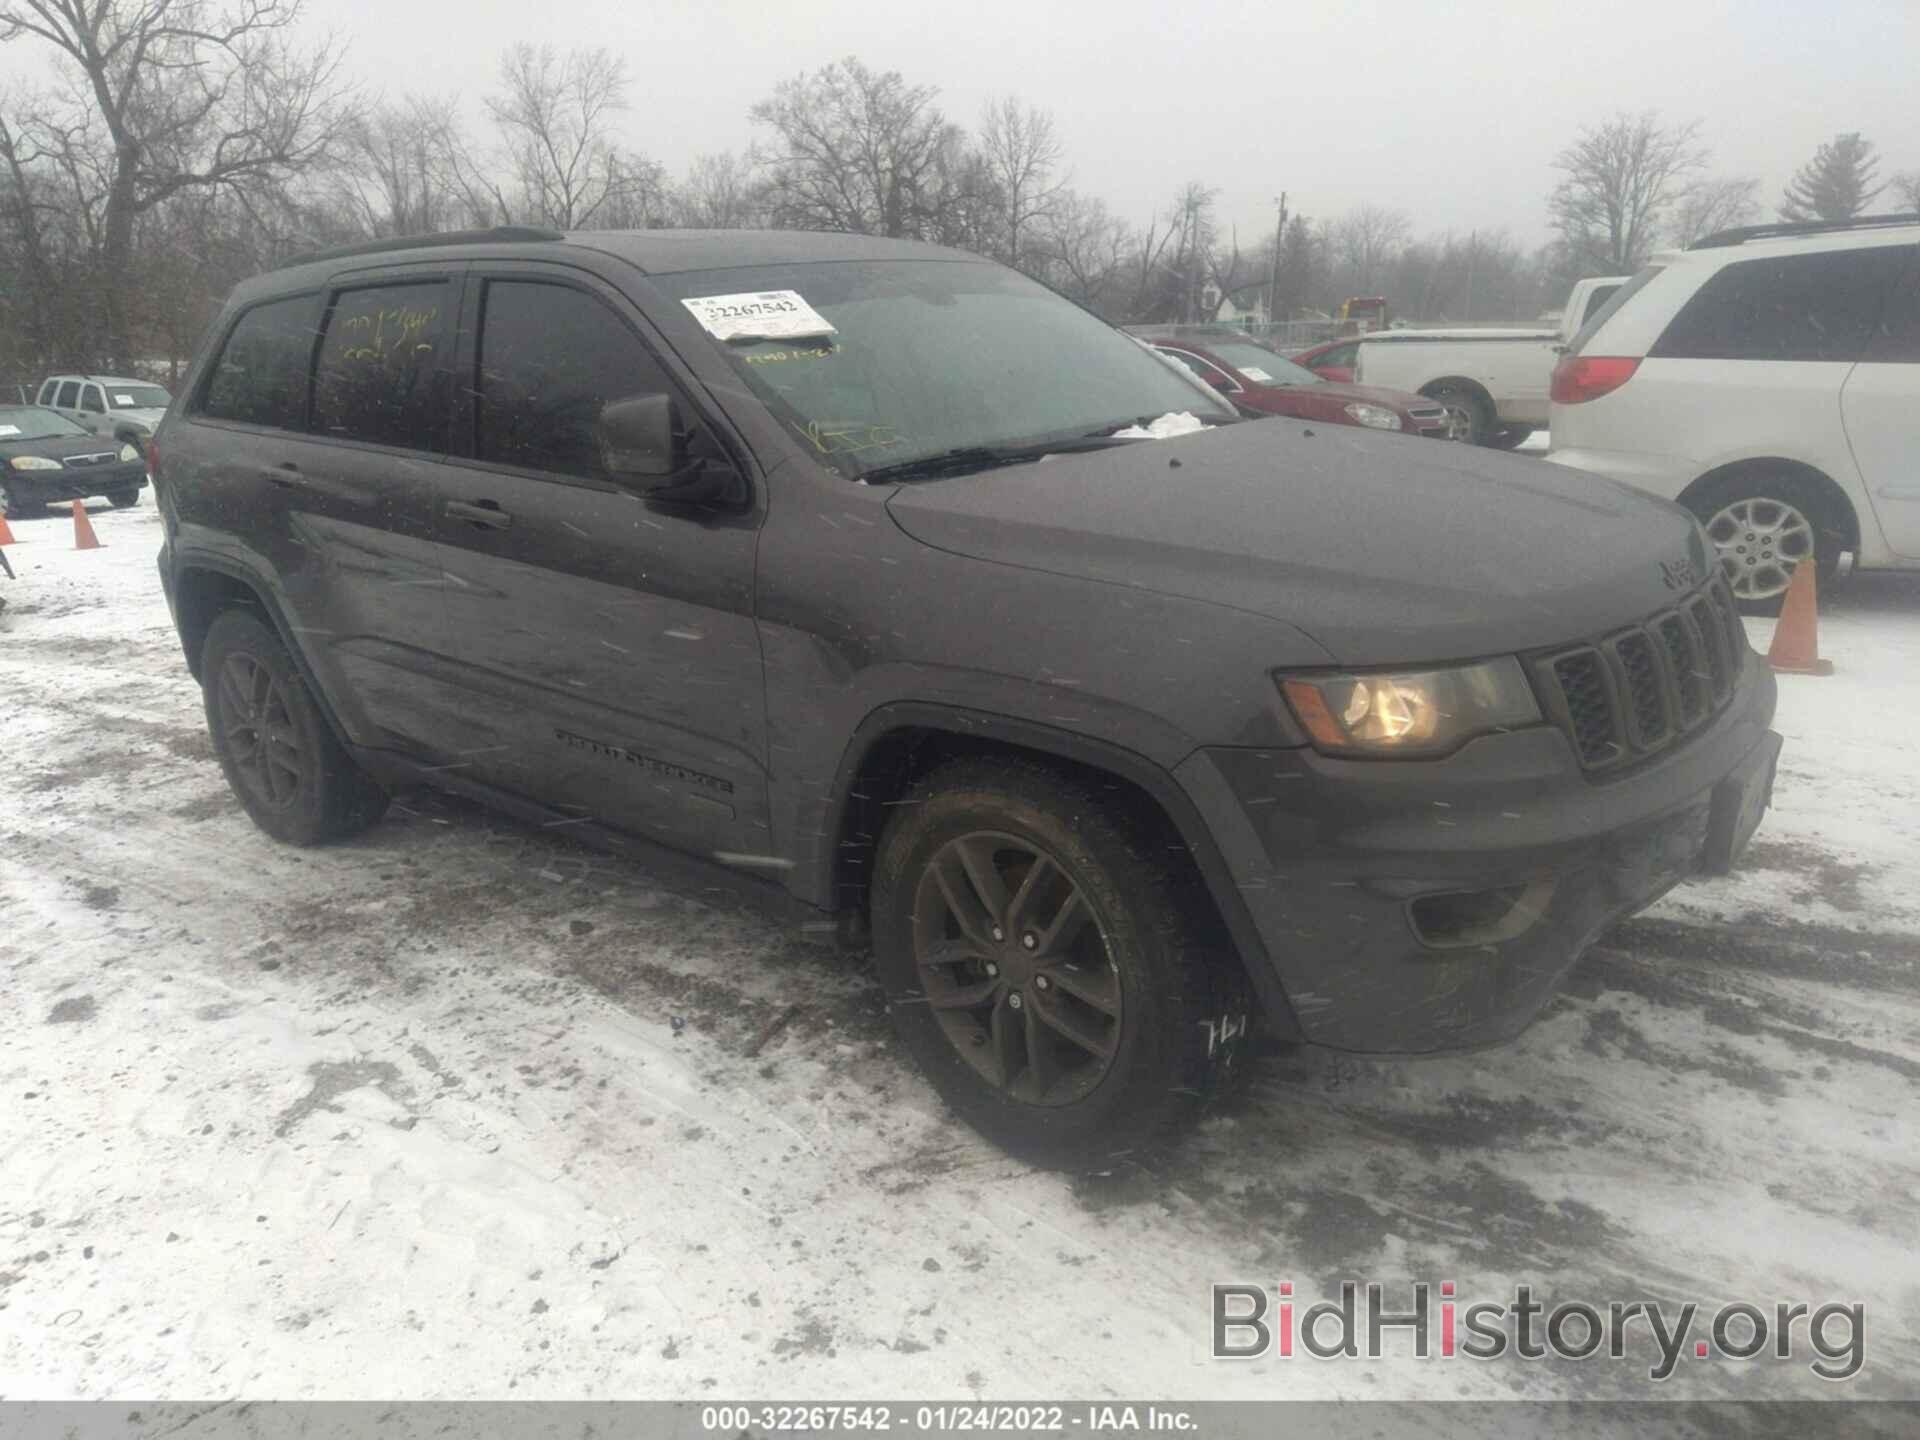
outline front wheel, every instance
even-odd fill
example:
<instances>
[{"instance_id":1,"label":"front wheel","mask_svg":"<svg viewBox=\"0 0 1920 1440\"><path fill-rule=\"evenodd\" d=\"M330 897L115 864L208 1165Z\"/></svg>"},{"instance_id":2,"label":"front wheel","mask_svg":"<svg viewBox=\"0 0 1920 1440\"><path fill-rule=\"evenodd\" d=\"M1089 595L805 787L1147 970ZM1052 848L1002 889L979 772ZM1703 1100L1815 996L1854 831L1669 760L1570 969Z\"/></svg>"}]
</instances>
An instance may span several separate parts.
<instances>
[{"instance_id":1,"label":"front wheel","mask_svg":"<svg viewBox=\"0 0 1920 1440\"><path fill-rule=\"evenodd\" d=\"M107 492L106 498L115 509L126 509L138 506L141 498L141 491L136 487Z\"/></svg>"},{"instance_id":2,"label":"front wheel","mask_svg":"<svg viewBox=\"0 0 1920 1440\"><path fill-rule=\"evenodd\" d=\"M1836 576L1844 535L1830 520L1825 497L1806 478L1790 471L1761 467L1727 476L1688 498L1687 502L1708 533L1741 613L1766 617L1778 614L1793 574L1800 564L1813 561L1817 582L1825 586Z\"/></svg>"},{"instance_id":3,"label":"front wheel","mask_svg":"<svg viewBox=\"0 0 1920 1440\"><path fill-rule=\"evenodd\" d=\"M201 676L206 714L214 750L232 790L256 824L274 838L295 845L311 845L353 834L374 823L387 808L388 795L354 763L337 740L280 637L256 611L235 608L222 612L210 626L202 654Z\"/></svg>"},{"instance_id":4,"label":"front wheel","mask_svg":"<svg viewBox=\"0 0 1920 1440\"><path fill-rule=\"evenodd\" d=\"M1505 426L1494 431L1485 442L1488 447L1503 450L1514 450L1527 441L1534 433L1533 427L1525 426Z\"/></svg>"},{"instance_id":5,"label":"front wheel","mask_svg":"<svg viewBox=\"0 0 1920 1440\"><path fill-rule=\"evenodd\" d=\"M1252 1002L1237 964L1213 939L1206 904L1184 855L1171 864L1165 839L1089 787L1024 759L981 758L954 762L924 779L881 837L872 898L874 951L898 1036L954 1111L1003 1149L1037 1163L1076 1169L1103 1169L1183 1116L1229 1077Z\"/></svg>"}]
</instances>

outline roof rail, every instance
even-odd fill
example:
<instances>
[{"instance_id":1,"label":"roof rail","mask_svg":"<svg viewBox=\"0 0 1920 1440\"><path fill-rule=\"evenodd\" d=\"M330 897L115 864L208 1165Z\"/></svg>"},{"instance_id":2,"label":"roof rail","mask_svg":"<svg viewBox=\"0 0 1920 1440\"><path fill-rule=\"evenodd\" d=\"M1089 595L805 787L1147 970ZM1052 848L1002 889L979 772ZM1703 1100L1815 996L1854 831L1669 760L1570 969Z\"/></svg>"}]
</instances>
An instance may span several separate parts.
<instances>
[{"instance_id":1,"label":"roof rail","mask_svg":"<svg viewBox=\"0 0 1920 1440\"><path fill-rule=\"evenodd\" d=\"M334 260L419 248L497 243L559 241L565 238L562 232L544 228L520 226L498 226L488 229L424 234L370 241L322 249L295 256L272 268L279 270L314 262Z\"/></svg>"},{"instance_id":2,"label":"roof rail","mask_svg":"<svg viewBox=\"0 0 1920 1440\"><path fill-rule=\"evenodd\" d=\"M1858 217L1837 221L1795 221L1730 228L1714 232L1693 241L1685 249L1696 250L1734 246L1751 240L1800 236L1904 225L1920 225L1920 213L1893 213Z\"/></svg>"}]
</instances>

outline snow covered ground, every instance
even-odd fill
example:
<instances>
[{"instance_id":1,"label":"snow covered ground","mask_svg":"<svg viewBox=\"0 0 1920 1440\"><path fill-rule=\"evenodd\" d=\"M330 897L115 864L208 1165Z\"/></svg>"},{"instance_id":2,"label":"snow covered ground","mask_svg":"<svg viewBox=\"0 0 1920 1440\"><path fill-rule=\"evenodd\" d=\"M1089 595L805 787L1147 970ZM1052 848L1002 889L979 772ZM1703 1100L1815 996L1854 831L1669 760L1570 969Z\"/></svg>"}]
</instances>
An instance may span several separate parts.
<instances>
[{"instance_id":1,"label":"snow covered ground","mask_svg":"<svg viewBox=\"0 0 1920 1440\"><path fill-rule=\"evenodd\" d=\"M228 798L157 586L152 505L93 516L107 549L76 554L64 515L17 521L0 652L0 1397L1288 1397L1917 1396L1920 1295L1920 748L1920 577L1857 577L1826 598L1821 639L1839 674L1782 680L1778 802L1739 876L1691 885L1606 938L1548 1014L1514 1045L1462 1057L1403 1064L1304 1051L1263 1060L1242 1097L1168 1154L1109 1180L1073 1182L1007 1161L950 1120L888 1042L884 1016L863 973L753 913L673 895L635 867L452 801L408 794L367 837L319 852L276 847ZM1671 1380L1651 1387L1643 1334L1623 1362L1381 1360L1208 1360L1210 1281L1290 1282L1311 1300L1343 1280L1455 1282L1463 1299L1496 1298L1522 1281L1555 1298L1865 1305L1865 1371L1835 1386L1794 1361L1683 1358Z\"/></svg>"}]
</instances>

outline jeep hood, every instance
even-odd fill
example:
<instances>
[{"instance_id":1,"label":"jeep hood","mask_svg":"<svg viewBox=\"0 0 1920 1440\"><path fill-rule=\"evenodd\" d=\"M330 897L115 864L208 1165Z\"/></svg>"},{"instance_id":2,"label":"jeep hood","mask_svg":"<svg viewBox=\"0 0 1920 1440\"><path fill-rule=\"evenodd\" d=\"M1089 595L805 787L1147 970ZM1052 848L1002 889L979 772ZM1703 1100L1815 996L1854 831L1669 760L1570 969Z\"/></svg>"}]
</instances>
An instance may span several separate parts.
<instances>
[{"instance_id":1,"label":"jeep hood","mask_svg":"<svg viewBox=\"0 0 1920 1440\"><path fill-rule=\"evenodd\" d=\"M1673 600L1677 588L1710 573L1696 524L1683 511L1602 477L1462 445L1282 420L1248 421L1166 441L1143 441L964 476L903 484L888 500L889 511L904 531L926 545L978 559L1172 595L1252 612L1289 624L1314 639L1336 664L1367 665L1461 659L1554 645L1643 618Z\"/></svg>"}]
</instances>

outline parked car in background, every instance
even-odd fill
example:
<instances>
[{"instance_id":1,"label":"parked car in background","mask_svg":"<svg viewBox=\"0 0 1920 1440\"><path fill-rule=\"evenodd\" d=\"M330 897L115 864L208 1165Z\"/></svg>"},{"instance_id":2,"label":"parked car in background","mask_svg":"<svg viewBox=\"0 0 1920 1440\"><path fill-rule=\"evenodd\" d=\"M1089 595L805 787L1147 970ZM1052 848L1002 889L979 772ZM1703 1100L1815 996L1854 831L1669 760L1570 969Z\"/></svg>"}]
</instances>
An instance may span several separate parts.
<instances>
[{"instance_id":1,"label":"parked car in background","mask_svg":"<svg viewBox=\"0 0 1920 1440\"><path fill-rule=\"evenodd\" d=\"M137 505L147 478L142 452L133 442L109 440L91 433L50 409L34 406L0 406L0 514L16 515L51 501L82 499L100 494L120 509Z\"/></svg>"},{"instance_id":2,"label":"parked car in background","mask_svg":"<svg viewBox=\"0 0 1920 1440\"><path fill-rule=\"evenodd\" d=\"M1858 568L1920 568L1920 216L1902 215L1841 222L1752 226L1708 236L1685 251L1655 258L1577 337L1552 377L1552 461L1611 477L1685 505L1703 521L1742 608L1752 614L1777 612L1795 567L1812 560L1821 579L1831 578L1844 551Z\"/></svg>"},{"instance_id":3,"label":"parked car in background","mask_svg":"<svg viewBox=\"0 0 1920 1440\"><path fill-rule=\"evenodd\" d=\"M36 400L41 407L55 410L91 433L142 445L157 427L171 399L169 392L160 386L132 378L91 375L55 375L43 381Z\"/></svg>"},{"instance_id":4,"label":"parked car in background","mask_svg":"<svg viewBox=\"0 0 1920 1440\"><path fill-rule=\"evenodd\" d=\"M1442 439L1454 438L1454 422L1442 404L1411 394L1375 387L1334 383L1233 331L1148 341L1156 351L1182 365L1244 410L1339 425L1349 425Z\"/></svg>"},{"instance_id":5,"label":"parked car in background","mask_svg":"<svg viewBox=\"0 0 1920 1440\"><path fill-rule=\"evenodd\" d=\"M1339 383L1351 383L1354 379L1354 371L1360 340L1354 337L1342 337L1324 342L1309 349L1293 353L1290 358L1297 364L1312 371L1327 380Z\"/></svg>"},{"instance_id":6,"label":"parked car in background","mask_svg":"<svg viewBox=\"0 0 1920 1440\"><path fill-rule=\"evenodd\" d=\"M1594 315L1627 280L1625 276L1581 280L1573 287L1557 328L1499 328L1391 329L1365 335L1358 350L1354 378L1359 383L1414 392L1442 402L1455 417L1461 439L1498 448L1514 448L1548 422L1550 377L1561 352L1589 316Z\"/></svg>"}]
</instances>

